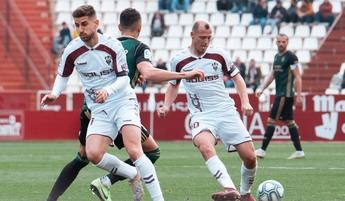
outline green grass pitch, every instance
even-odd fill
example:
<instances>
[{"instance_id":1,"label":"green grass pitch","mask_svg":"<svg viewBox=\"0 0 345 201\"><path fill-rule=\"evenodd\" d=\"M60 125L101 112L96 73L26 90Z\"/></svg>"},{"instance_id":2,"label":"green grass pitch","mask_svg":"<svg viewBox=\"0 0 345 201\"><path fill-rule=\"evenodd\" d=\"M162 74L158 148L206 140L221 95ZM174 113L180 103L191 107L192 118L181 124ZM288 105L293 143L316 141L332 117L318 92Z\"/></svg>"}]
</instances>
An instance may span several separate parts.
<instances>
[{"instance_id":1,"label":"green grass pitch","mask_svg":"<svg viewBox=\"0 0 345 201\"><path fill-rule=\"evenodd\" d=\"M282 183L285 189L285 201L345 201L345 143L302 143L306 154L306 160L289 160L285 159L293 152L293 147L290 142L272 142L268 150L266 159L258 160L258 168L256 180L253 189L254 195L259 184L265 180L274 179ZM78 146L77 142L65 141L53 142L0 142L0 201L44 201L60 171L65 164L75 157ZM161 157L155 165L166 201L211 201L210 195L221 188L209 173L199 153L189 141L183 142L159 142L161 149ZM90 181L106 173L93 166L89 165L81 171L74 183L60 199L62 201L93 201L97 200L88 190ZM227 167L234 182L239 186L240 176L240 161L236 153L227 154L220 143L217 148L220 157ZM113 185L112 190L112 197L114 201L131 201L131 195L127 180ZM127 158L124 151L110 148L110 151L123 159ZM147 191L144 201L150 200ZM256 148L260 145L256 143Z\"/></svg>"}]
</instances>

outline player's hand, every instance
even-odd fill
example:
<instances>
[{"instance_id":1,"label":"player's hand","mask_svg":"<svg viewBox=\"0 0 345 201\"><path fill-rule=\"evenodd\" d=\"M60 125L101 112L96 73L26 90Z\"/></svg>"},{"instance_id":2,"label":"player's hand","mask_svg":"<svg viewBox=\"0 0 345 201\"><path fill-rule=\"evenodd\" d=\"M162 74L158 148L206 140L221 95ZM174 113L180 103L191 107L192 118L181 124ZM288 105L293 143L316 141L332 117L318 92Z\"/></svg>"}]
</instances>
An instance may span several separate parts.
<instances>
[{"instance_id":1,"label":"player's hand","mask_svg":"<svg viewBox=\"0 0 345 201\"><path fill-rule=\"evenodd\" d=\"M169 108L166 106L162 106L158 108L157 111L157 115L160 117L165 117L169 111Z\"/></svg>"},{"instance_id":2,"label":"player's hand","mask_svg":"<svg viewBox=\"0 0 345 201\"><path fill-rule=\"evenodd\" d=\"M252 106L251 106L249 102L245 103L243 103L241 107L241 109L244 115L248 116L252 115L254 111Z\"/></svg>"},{"instance_id":3,"label":"player's hand","mask_svg":"<svg viewBox=\"0 0 345 201\"><path fill-rule=\"evenodd\" d=\"M201 81L203 81L205 77L205 76L204 72L198 69L194 69L194 70L186 72L186 78L184 79L192 79L196 78Z\"/></svg>"},{"instance_id":4,"label":"player's hand","mask_svg":"<svg viewBox=\"0 0 345 201\"><path fill-rule=\"evenodd\" d=\"M255 92L256 97L259 98L263 92L264 91L260 88L257 88Z\"/></svg>"},{"instance_id":5,"label":"player's hand","mask_svg":"<svg viewBox=\"0 0 345 201\"><path fill-rule=\"evenodd\" d=\"M96 92L96 103L103 103L107 100L108 94L106 90L104 89L102 89Z\"/></svg>"},{"instance_id":6,"label":"player's hand","mask_svg":"<svg viewBox=\"0 0 345 201\"><path fill-rule=\"evenodd\" d=\"M141 75L140 75L137 81L137 83L139 86L143 86L145 82L145 80L143 76Z\"/></svg>"},{"instance_id":7,"label":"player's hand","mask_svg":"<svg viewBox=\"0 0 345 201\"><path fill-rule=\"evenodd\" d=\"M302 105L303 100L301 95L297 95L296 98L296 103L295 101L296 106L301 107L299 106L303 106Z\"/></svg>"},{"instance_id":8,"label":"player's hand","mask_svg":"<svg viewBox=\"0 0 345 201\"><path fill-rule=\"evenodd\" d=\"M55 101L57 98L55 95L48 94L50 95L45 95L41 100L41 106L44 106Z\"/></svg>"}]
</instances>

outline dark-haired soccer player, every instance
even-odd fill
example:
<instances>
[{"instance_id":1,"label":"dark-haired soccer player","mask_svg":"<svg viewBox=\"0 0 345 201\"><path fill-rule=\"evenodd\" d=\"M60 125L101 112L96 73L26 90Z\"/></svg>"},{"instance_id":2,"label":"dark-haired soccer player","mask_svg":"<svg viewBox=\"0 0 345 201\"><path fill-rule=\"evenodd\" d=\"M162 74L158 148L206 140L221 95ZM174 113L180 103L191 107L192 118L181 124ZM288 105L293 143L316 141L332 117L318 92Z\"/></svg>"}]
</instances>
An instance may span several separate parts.
<instances>
[{"instance_id":1,"label":"dark-haired soccer player","mask_svg":"<svg viewBox=\"0 0 345 201\"><path fill-rule=\"evenodd\" d=\"M302 87L301 74L299 70L297 56L291 51L287 50L288 40L288 36L284 34L279 34L276 39L276 44L278 48L278 53L274 56L273 69L264 82L256 91L256 96L259 97L262 93L271 83L274 79L276 86L276 94L274 103L271 109L270 115L267 121L267 127L261 147L256 150L256 156L260 158L264 158L266 154L266 150L274 133L277 121L282 121L288 126L292 142L296 150L288 159L297 159L304 158L305 154L301 146L298 130L293 115L293 108L295 93L296 90L296 104L299 105L302 103L301 93Z\"/></svg>"},{"instance_id":2,"label":"dark-haired soccer player","mask_svg":"<svg viewBox=\"0 0 345 201\"><path fill-rule=\"evenodd\" d=\"M172 73L167 71L163 71L153 67L151 63L151 52L148 46L137 40L141 29L141 17L139 11L129 8L123 11L120 16L120 23L119 28L122 34L123 35L119 38L126 52L127 61L128 65L130 82L132 87L134 87L140 75L145 79L157 81L164 81L179 78L190 78L203 76L203 73L199 71L194 71L183 73ZM88 164L88 160L85 153L85 138L88 127L91 112L88 108L85 102L80 115L80 132L79 136L80 144L80 149L76 158L66 165L60 174L49 196L48 200L56 200L69 186L73 182L80 170ZM91 184L91 190L102 200L111 200L110 195L110 185L115 183L117 181L125 179L124 177L117 175L111 173L99 179L94 180ZM153 163L160 157L160 151L157 144L144 127L141 128L141 136L142 146L145 154ZM134 200L141 200L142 196L142 191L139 185L132 185ZM120 149L124 147L121 132L114 141L114 144ZM125 162L133 165L132 160L128 159ZM144 182L150 182L150 180L143 178Z\"/></svg>"}]
</instances>

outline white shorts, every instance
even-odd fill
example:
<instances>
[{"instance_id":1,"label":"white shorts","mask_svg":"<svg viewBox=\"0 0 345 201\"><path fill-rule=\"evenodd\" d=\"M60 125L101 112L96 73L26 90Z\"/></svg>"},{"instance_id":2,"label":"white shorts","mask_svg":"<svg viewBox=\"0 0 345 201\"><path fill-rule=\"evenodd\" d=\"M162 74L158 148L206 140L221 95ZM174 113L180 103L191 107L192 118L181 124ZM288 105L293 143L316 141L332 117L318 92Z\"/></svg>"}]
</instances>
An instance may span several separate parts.
<instances>
[{"instance_id":1,"label":"white shorts","mask_svg":"<svg viewBox=\"0 0 345 201\"><path fill-rule=\"evenodd\" d=\"M245 127L240 117L238 112L235 110L229 111L225 111L221 112L205 113L199 113L192 116L191 120L192 138L193 138L201 132L207 130L211 132L215 137L220 139L223 143L228 151L234 151L234 146L242 143L247 141L251 141L252 139L249 133Z\"/></svg>"},{"instance_id":2,"label":"white shorts","mask_svg":"<svg viewBox=\"0 0 345 201\"><path fill-rule=\"evenodd\" d=\"M114 140L117 135L119 130L125 125L134 125L140 128L141 124L139 110L139 106L137 100L135 96L131 96L123 99L121 101L117 101L107 102L99 108L95 111L91 111L91 117L88 128L87 133L87 137L88 135L97 134L107 136Z\"/></svg>"}]
</instances>

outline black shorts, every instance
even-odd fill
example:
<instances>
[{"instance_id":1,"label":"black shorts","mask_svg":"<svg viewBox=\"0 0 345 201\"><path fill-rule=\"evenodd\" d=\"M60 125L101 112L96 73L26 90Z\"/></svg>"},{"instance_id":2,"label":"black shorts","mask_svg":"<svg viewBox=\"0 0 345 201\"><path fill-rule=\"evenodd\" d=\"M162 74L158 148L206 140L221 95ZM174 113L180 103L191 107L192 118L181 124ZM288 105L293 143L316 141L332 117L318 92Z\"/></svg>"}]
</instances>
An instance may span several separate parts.
<instances>
[{"instance_id":1,"label":"black shorts","mask_svg":"<svg viewBox=\"0 0 345 201\"><path fill-rule=\"evenodd\" d=\"M272 107L271 110L270 115L269 117L276 120L284 120L282 121L289 120L293 120L293 112L294 98L292 97L290 97L276 96Z\"/></svg>"},{"instance_id":2,"label":"black shorts","mask_svg":"<svg viewBox=\"0 0 345 201\"><path fill-rule=\"evenodd\" d=\"M79 140L81 145L85 146L86 142L86 137L88 125L90 120L91 112L90 110L82 110L80 114L80 123ZM119 149L122 149L124 146L122 136L123 135L119 132L115 140L114 141L115 146ZM141 128L141 141L142 143L146 141L150 134L146 128L142 125Z\"/></svg>"}]
</instances>

